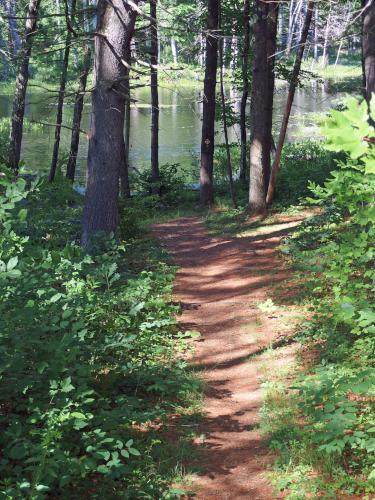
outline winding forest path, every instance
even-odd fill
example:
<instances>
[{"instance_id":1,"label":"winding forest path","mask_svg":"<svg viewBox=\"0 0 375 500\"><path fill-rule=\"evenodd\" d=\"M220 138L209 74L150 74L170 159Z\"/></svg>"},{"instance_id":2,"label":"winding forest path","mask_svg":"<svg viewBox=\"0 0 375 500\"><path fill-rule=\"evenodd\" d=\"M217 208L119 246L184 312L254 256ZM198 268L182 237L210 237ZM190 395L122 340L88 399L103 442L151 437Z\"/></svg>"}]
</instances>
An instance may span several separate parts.
<instances>
[{"instance_id":1,"label":"winding forest path","mask_svg":"<svg viewBox=\"0 0 375 500\"><path fill-rule=\"evenodd\" d=\"M172 255L179 268L174 291L175 298L181 303L183 311L180 321L184 329L200 331L202 337L195 343L196 347L192 361L201 371L207 386L204 402L204 418L200 429L204 436L203 443L196 440L201 449L199 464L204 472L193 476L193 488L198 500L276 499L266 475L268 466L272 463L272 458L258 429L261 394L260 385L269 372L277 371L288 362L293 355L294 346L283 347L277 356L265 357L261 354L273 343L288 334L288 324L293 323L292 317L288 322L288 311L282 309L277 312L262 313L257 306L274 295L275 286L282 289L288 274L282 266L276 250L280 237L288 233L298 222L289 219L277 225L263 226L262 230L240 238L213 237L208 234L204 223L199 217L186 217L157 225L154 230L161 243Z\"/></svg>"}]
</instances>

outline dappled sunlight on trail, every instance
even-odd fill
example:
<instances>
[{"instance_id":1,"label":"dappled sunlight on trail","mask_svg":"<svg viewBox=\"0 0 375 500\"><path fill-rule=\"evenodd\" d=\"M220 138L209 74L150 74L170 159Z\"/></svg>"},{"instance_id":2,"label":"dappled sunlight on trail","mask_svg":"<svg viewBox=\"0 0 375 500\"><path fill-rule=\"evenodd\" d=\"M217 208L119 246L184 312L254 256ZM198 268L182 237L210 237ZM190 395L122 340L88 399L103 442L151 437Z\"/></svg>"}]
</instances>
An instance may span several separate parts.
<instances>
[{"instance_id":1,"label":"dappled sunlight on trail","mask_svg":"<svg viewBox=\"0 0 375 500\"><path fill-rule=\"evenodd\" d=\"M275 497L267 478L267 468L272 461L272 457L266 447L265 439L258 431L259 413L262 397L260 385L268 371L277 370L289 360L294 350L289 346L283 350L282 356L273 356L266 359L260 355L275 341L280 339L280 317L284 312L271 316L263 314L257 306L270 297L274 286L282 287L288 275L277 256L276 248L282 236L288 233L299 222L285 223L285 227L271 226L256 234L243 235L239 238L219 238L208 235L204 222L200 218L188 217L175 220L156 226L154 231L180 267L175 286L175 297L181 304L183 312L180 321L183 328L200 330L201 337L197 342L192 362L194 369L201 371L207 386L204 404L205 417L200 429L204 437L195 443L201 448L200 466L203 471L193 477L193 485L197 499L271 499Z\"/></svg>"}]
</instances>

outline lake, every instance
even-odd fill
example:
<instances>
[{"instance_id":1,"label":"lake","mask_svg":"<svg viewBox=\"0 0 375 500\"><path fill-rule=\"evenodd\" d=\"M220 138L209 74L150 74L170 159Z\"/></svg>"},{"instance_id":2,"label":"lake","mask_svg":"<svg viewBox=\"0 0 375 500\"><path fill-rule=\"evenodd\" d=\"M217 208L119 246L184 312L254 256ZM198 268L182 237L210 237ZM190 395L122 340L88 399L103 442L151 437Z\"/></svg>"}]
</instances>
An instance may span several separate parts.
<instances>
[{"instance_id":1,"label":"lake","mask_svg":"<svg viewBox=\"0 0 375 500\"><path fill-rule=\"evenodd\" d=\"M193 160L199 156L201 127L202 93L198 88L185 87L176 85L172 88L162 84L159 90L160 110L160 163L178 163L188 167L197 163ZM340 94L330 93L326 86L314 82L311 86L299 89L296 93L288 136L289 141L318 137L319 132L316 123L316 114L327 110L338 98ZM135 90L134 98L138 101L131 106L131 136L130 165L140 170L148 167L150 159L150 93L148 87ZM22 158L29 170L40 172L46 171L50 162L54 137L54 128L46 126L36 131L25 131L22 150ZM26 116L30 121L34 120L54 124L56 111L56 94L38 92L29 94L27 98ZM287 87L280 84L277 88L275 98L275 139L280 124L286 98ZM77 167L77 181L84 182L88 141L82 134ZM12 108L12 96L0 94L0 118L9 116ZM70 143L70 131L62 128L61 152L68 152ZM89 100L85 105L81 129L89 130L90 112L91 108ZM64 108L64 125L71 126L73 110L73 104L67 103ZM230 132L230 141L239 142L239 127L231 127ZM233 91L227 90L234 107L239 107L239 98ZM217 126L217 143L224 142L220 122Z\"/></svg>"}]
</instances>

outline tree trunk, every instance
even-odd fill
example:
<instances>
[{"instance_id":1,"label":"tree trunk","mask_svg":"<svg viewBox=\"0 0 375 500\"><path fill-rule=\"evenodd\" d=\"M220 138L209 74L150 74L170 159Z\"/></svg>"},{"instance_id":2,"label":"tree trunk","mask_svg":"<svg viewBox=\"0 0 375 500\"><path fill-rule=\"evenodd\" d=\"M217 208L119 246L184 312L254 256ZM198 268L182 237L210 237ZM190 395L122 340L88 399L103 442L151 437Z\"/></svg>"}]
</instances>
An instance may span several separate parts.
<instances>
[{"instance_id":1,"label":"tree trunk","mask_svg":"<svg viewBox=\"0 0 375 500\"><path fill-rule=\"evenodd\" d=\"M272 172L267 194L267 204L271 204L273 200L277 176L281 163L281 156L283 147L285 140L290 115L296 89L305 47L312 18L315 2L314 0L309 0L308 4L303 28L297 52L288 93L287 101L280 132L277 148L273 165Z\"/></svg>"},{"instance_id":2,"label":"tree trunk","mask_svg":"<svg viewBox=\"0 0 375 500\"><path fill-rule=\"evenodd\" d=\"M331 11L331 5L330 5L324 35L323 53L322 56L322 66L325 67L328 63L328 42L330 29Z\"/></svg>"},{"instance_id":3,"label":"tree trunk","mask_svg":"<svg viewBox=\"0 0 375 500\"><path fill-rule=\"evenodd\" d=\"M314 27L314 60L316 61L318 60L319 52L318 48L319 36L318 37L319 31L319 8L317 4L315 8Z\"/></svg>"},{"instance_id":4,"label":"tree trunk","mask_svg":"<svg viewBox=\"0 0 375 500\"><path fill-rule=\"evenodd\" d=\"M243 11L243 37L242 70L242 80L243 86L240 107L240 128L241 148L240 171L240 180L245 183L247 179L248 172L247 153L247 140L246 117L246 109L249 91L248 67L249 60L250 38L250 0L244 0Z\"/></svg>"},{"instance_id":5,"label":"tree trunk","mask_svg":"<svg viewBox=\"0 0 375 500\"><path fill-rule=\"evenodd\" d=\"M231 199L234 207L236 207L236 199L234 190L233 179L233 174L229 141L228 136L227 118L226 111L225 93L224 86L224 72L223 49L223 38L221 38L219 46L219 51L220 81L220 87L221 101L222 111L223 127L225 142L227 161L227 168L229 183Z\"/></svg>"},{"instance_id":6,"label":"tree trunk","mask_svg":"<svg viewBox=\"0 0 375 500\"><path fill-rule=\"evenodd\" d=\"M375 1L373 0L365 9L363 16L363 63L365 87L365 96L367 101L370 102L372 94L375 90Z\"/></svg>"},{"instance_id":7,"label":"tree trunk","mask_svg":"<svg viewBox=\"0 0 375 500\"><path fill-rule=\"evenodd\" d=\"M208 0L208 10L207 25L206 46L205 69L203 104L203 118L202 127L201 150L200 183L200 200L203 205L209 205L213 203L213 169L214 147L215 119L215 105L218 56L218 39L219 7L219 0Z\"/></svg>"},{"instance_id":8,"label":"tree trunk","mask_svg":"<svg viewBox=\"0 0 375 500\"><path fill-rule=\"evenodd\" d=\"M82 69L79 79L79 87L75 97L74 113L73 115L72 128L71 143L66 175L73 183L75 176L76 164L80 139L80 135L81 121L85 95L87 80L91 65L91 51L89 46L87 43L84 48L84 57Z\"/></svg>"},{"instance_id":9,"label":"tree trunk","mask_svg":"<svg viewBox=\"0 0 375 500\"><path fill-rule=\"evenodd\" d=\"M159 160L159 107L158 84L158 71L157 67L158 55L158 41L157 18L157 0L150 0L150 17L152 18L150 23L151 45L151 55L150 59L151 65L151 172L152 194L160 194L160 183Z\"/></svg>"},{"instance_id":10,"label":"tree trunk","mask_svg":"<svg viewBox=\"0 0 375 500\"><path fill-rule=\"evenodd\" d=\"M62 69L60 79L60 86L57 107L55 134L55 138L49 176L49 181L52 182L55 178L58 161L60 141L62 120L63 116L63 110L67 80L67 76L69 61L72 37L72 32L67 28L67 33L65 42L65 46ZM70 16L72 20L75 14L76 4L76 0L71 0L71 11ZM67 11L66 16L70 15Z\"/></svg>"},{"instance_id":11,"label":"tree trunk","mask_svg":"<svg viewBox=\"0 0 375 500\"><path fill-rule=\"evenodd\" d=\"M98 34L95 39L94 89L92 93L92 112L88 158L88 164L85 203L83 217L82 240L82 246L88 250L92 244L95 235L101 232L107 234L115 233L118 225L119 166L124 162L125 149L124 138L125 94L124 81L126 74L126 69L123 61L129 60L130 54L130 44L133 34L136 14L132 7L121 0L99 0L97 8ZM138 5L138 0L132 2Z\"/></svg>"},{"instance_id":12,"label":"tree trunk","mask_svg":"<svg viewBox=\"0 0 375 500\"><path fill-rule=\"evenodd\" d=\"M29 61L31 54L33 36L36 32L38 12L41 0L30 0L27 12L27 17L25 31L25 35L20 53L20 65L16 81L16 86L13 104L13 108L11 120L9 163L10 167L17 172L19 167L20 156L23 132L23 126L25 107L25 100L29 76Z\"/></svg>"},{"instance_id":13,"label":"tree trunk","mask_svg":"<svg viewBox=\"0 0 375 500\"><path fill-rule=\"evenodd\" d=\"M178 61L178 52L176 40L172 37L171 40L171 46L172 58L173 64L177 65Z\"/></svg>"},{"instance_id":14,"label":"tree trunk","mask_svg":"<svg viewBox=\"0 0 375 500\"><path fill-rule=\"evenodd\" d=\"M250 154L250 175L249 208L253 213L262 213L266 208L266 199L267 179L269 178L272 141L272 116L274 85L274 56L276 44L277 16L278 5L271 1L256 0L255 7L254 42L254 53L251 104L251 131Z\"/></svg>"}]
</instances>

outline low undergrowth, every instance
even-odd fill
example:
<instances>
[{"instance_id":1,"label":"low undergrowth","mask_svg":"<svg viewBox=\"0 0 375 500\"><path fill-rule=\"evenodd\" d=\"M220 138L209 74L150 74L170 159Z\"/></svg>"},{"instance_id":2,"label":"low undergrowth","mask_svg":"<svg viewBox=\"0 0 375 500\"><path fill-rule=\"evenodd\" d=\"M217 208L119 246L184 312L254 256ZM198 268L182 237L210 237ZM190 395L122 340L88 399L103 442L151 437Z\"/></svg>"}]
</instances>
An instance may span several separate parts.
<instances>
[{"instance_id":1,"label":"low undergrowth","mask_svg":"<svg viewBox=\"0 0 375 500\"><path fill-rule=\"evenodd\" d=\"M170 299L175 270L152 238L139 233L137 226L127 227L126 239L108 242L104 253L84 255L78 244L81 213L81 199L62 178L52 186L40 180L27 187L24 179L10 180L3 174L0 178L0 374L2 388L0 398L0 498L122 498L178 498L182 492L171 488L172 482L182 482L186 457L191 461L190 432L200 412L200 382L190 373L182 355L187 348L190 333L178 330L175 317L178 310ZM169 424L171 415L187 425L174 427L172 440Z\"/></svg>"},{"instance_id":2,"label":"low undergrowth","mask_svg":"<svg viewBox=\"0 0 375 500\"><path fill-rule=\"evenodd\" d=\"M309 295L310 319L302 325L299 339L303 345L299 367L293 375L295 381L292 385L283 379L270 381L267 385L263 411L263 430L270 436L270 446L279 453L274 475L275 485L286 497L294 500L308 498L346 498L359 493L365 498L372 498L375 491L375 375L374 356L375 348L374 273L375 213L374 201L375 183L375 151L372 143L375 133L369 122L366 103L359 103L354 99L348 99L344 111L333 111L324 130L329 150L346 152L348 158L340 164L323 187L311 185L312 195L310 202L321 204L322 211L305 222L294 235L285 240L282 249L297 273L297 277Z\"/></svg>"}]
</instances>

